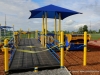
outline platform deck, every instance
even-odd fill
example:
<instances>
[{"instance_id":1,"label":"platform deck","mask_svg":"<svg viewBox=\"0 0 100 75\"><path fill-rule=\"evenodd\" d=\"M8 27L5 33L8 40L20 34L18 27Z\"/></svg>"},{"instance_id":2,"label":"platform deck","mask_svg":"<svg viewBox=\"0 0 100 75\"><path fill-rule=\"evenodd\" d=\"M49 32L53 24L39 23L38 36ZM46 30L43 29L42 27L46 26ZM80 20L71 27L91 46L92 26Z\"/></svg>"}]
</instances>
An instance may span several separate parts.
<instances>
[{"instance_id":1,"label":"platform deck","mask_svg":"<svg viewBox=\"0 0 100 75\"><path fill-rule=\"evenodd\" d=\"M10 67L10 71L18 70L29 69L33 69L34 71L34 67L42 68L46 68L59 67L60 65L56 58L55 58L49 50L45 51L43 50L46 50L46 48L43 48L39 41L36 39L21 39L19 43L18 49L17 49L14 56L10 66L8 67ZM18 50L22 50L35 51L41 51L43 52L32 53L22 52L18 51ZM33 46L33 48L27 47L29 46Z\"/></svg>"}]
</instances>

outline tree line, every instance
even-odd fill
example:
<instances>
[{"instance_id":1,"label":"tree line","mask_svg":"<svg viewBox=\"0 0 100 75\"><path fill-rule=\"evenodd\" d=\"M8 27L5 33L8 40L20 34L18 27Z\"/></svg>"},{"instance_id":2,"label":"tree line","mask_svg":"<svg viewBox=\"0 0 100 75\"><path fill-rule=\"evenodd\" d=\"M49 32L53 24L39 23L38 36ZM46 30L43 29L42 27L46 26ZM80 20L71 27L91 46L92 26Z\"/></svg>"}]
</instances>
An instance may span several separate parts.
<instances>
[{"instance_id":1,"label":"tree line","mask_svg":"<svg viewBox=\"0 0 100 75\"><path fill-rule=\"evenodd\" d=\"M86 25L79 27L79 28L77 32L78 33L84 33L84 31L87 31L89 33L100 33L100 28L98 31L90 29L91 30L89 30L87 25Z\"/></svg>"},{"instance_id":2,"label":"tree line","mask_svg":"<svg viewBox=\"0 0 100 75\"><path fill-rule=\"evenodd\" d=\"M65 35L67 33L77 33L75 34L79 33L77 34L83 34L85 30L86 31L89 33L100 33L100 28L98 31L90 29L89 30L87 25L85 25L80 27L79 27L77 31L72 31L64 30ZM56 32L52 31L47 30L48 33L54 33ZM35 31L30 31L33 32L35 33ZM40 32L42 31L37 31ZM44 29L44 31L45 31L45 30ZM57 32L58 34L58 31Z\"/></svg>"},{"instance_id":3,"label":"tree line","mask_svg":"<svg viewBox=\"0 0 100 75\"><path fill-rule=\"evenodd\" d=\"M66 30L63 32L68 33L76 33L83 34L85 30L86 31L89 33L100 33L100 28L98 31L90 29L89 30L87 25L85 25L80 27L79 28L77 31L71 31L71 32ZM54 34L54 31L50 31L53 32Z\"/></svg>"}]
</instances>

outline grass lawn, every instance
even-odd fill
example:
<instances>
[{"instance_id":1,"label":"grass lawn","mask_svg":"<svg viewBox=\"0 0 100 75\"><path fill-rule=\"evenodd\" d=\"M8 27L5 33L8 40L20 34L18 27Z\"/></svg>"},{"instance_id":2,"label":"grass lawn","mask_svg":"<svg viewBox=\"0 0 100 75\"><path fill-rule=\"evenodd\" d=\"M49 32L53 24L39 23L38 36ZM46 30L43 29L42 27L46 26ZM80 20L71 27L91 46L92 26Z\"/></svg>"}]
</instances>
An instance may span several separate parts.
<instances>
[{"instance_id":1,"label":"grass lawn","mask_svg":"<svg viewBox=\"0 0 100 75\"><path fill-rule=\"evenodd\" d=\"M22 38L28 38L28 34L21 34ZM30 38L35 38L35 34L33 33L31 33L30 36Z\"/></svg>"},{"instance_id":2,"label":"grass lawn","mask_svg":"<svg viewBox=\"0 0 100 75\"><path fill-rule=\"evenodd\" d=\"M96 40L100 39L100 34L91 34L91 40Z\"/></svg>"}]
</instances>

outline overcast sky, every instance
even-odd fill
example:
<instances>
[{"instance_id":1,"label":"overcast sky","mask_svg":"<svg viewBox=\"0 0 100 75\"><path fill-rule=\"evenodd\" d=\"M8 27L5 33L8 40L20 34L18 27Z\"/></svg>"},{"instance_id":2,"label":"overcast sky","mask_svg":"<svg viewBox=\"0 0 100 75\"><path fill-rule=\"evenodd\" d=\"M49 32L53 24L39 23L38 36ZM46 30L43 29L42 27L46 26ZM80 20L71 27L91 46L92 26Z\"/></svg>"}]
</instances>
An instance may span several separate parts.
<instances>
[{"instance_id":1,"label":"overcast sky","mask_svg":"<svg viewBox=\"0 0 100 75\"><path fill-rule=\"evenodd\" d=\"M91 25L91 29L96 30L100 29L100 0L0 0L0 23L1 25L5 25L5 13L6 15L7 25L10 26L15 25L15 29L17 30L21 28L24 30L28 30L29 27L31 31L32 30L41 30L42 20L43 19L38 19L34 18L36 19L31 18L33 19L28 19L31 14L29 11L30 10L31 10L41 7L51 4L52 4L62 7L76 11L83 13L84 14L79 14L73 15L68 17L63 20L62 21L62 30L75 31L81 26L85 25L85 24L89 26L89 30L90 28L90 23ZM54 19L48 19L48 30L54 30Z\"/></svg>"}]
</instances>

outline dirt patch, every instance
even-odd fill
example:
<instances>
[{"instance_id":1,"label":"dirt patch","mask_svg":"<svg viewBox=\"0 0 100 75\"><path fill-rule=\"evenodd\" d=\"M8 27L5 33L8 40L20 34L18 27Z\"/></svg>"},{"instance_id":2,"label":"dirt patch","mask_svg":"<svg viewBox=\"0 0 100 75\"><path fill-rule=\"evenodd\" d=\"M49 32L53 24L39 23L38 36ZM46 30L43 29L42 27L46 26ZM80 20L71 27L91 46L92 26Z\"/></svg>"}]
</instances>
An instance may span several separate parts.
<instances>
[{"instance_id":1,"label":"dirt patch","mask_svg":"<svg viewBox=\"0 0 100 75\"><path fill-rule=\"evenodd\" d=\"M4 75L4 52L3 54L0 50L0 75Z\"/></svg>"},{"instance_id":2,"label":"dirt patch","mask_svg":"<svg viewBox=\"0 0 100 75\"><path fill-rule=\"evenodd\" d=\"M3 53L0 49L0 75L5 75L4 70L4 51ZM8 57L10 57L10 52L9 55Z\"/></svg>"},{"instance_id":3,"label":"dirt patch","mask_svg":"<svg viewBox=\"0 0 100 75\"><path fill-rule=\"evenodd\" d=\"M64 57L65 61L64 62L66 67L67 67L72 74L73 75L100 75L100 40L98 41L90 41L88 44L88 49L91 51L87 52L87 66L83 66L83 51L69 51L65 52L65 59Z\"/></svg>"}]
</instances>

